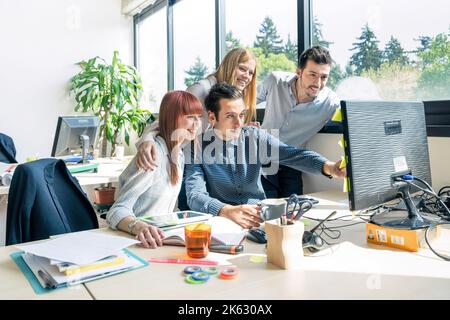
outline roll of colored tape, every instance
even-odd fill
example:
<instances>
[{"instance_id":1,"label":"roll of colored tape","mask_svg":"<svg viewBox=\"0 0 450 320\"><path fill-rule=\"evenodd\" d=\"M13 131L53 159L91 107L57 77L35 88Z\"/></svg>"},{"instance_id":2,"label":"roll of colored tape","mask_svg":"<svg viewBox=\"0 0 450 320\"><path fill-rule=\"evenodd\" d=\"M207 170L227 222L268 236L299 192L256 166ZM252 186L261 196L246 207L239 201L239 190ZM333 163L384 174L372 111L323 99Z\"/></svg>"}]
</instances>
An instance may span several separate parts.
<instances>
[{"instance_id":1,"label":"roll of colored tape","mask_svg":"<svg viewBox=\"0 0 450 320\"><path fill-rule=\"evenodd\" d=\"M193 274L193 273L202 271L202 268L198 266L187 266L186 268L185 266L184 273L187 274Z\"/></svg>"},{"instance_id":2,"label":"roll of colored tape","mask_svg":"<svg viewBox=\"0 0 450 320\"><path fill-rule=\"evenodd\" d=\"M239 269L236 267L223 267L220 273L220 278L225 279L232 279L236 278L239 272Z\"/></svg>"},{"instance_id":3,"label":"roll of colored tape","mask_svg":"<svg viewBox=\"0 0 450 320\"><path fill-rule=\"evenodd\" d=\"M205 281L209 280L210 276L208 273L202 271L200 272L196 272L192 274L191 275L192 279L196 280L197 281Z\"/></svg>"},{"instance_id":4,"label":"roll of colored tape","mask_svg":"<svg viewBox=\"0 0 450 320\"><path fill-rule=\"evenodd\" d=\"M206 267L202 268L204 272L205 272L211 275L215 275L215 274L219 273L219 268L217 267Z\"/></svg>"},{"instance_id":5,"label":"roll of colored tape","mask_svg":"<svg viewBox=\"0 0 450 320\"><path fill-rule=\"evenodd\" d=\"M193 279L192 275L190 274L188 275L187 275L185 280L187 283L194 284L201 284L207 282L205 281L201 281Z\"/></svg>"}]
</instances>

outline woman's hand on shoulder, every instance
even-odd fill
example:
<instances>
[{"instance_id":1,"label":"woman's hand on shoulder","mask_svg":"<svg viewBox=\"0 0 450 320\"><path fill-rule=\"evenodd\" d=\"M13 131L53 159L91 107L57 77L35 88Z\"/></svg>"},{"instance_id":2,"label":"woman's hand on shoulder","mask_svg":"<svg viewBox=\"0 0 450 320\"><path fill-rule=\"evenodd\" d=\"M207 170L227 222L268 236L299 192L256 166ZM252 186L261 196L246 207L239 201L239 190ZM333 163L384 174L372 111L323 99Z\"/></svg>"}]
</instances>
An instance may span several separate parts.
<instances>
[{"instance_id":1,"label":"woman's hand on shoulder","mask_svg":"<svg viewBox=\"0 0 450 320\"><path fill-rule=\"evenodd\" d=\"M156 145L154 141L145 141L139 145L138 150L136 161L136 166L137 164L138 169L143 169L144 171L148 171L148 170L152 171L157 167L158 167L156 159L157 156Z\"/></svg>"}]
</instances>

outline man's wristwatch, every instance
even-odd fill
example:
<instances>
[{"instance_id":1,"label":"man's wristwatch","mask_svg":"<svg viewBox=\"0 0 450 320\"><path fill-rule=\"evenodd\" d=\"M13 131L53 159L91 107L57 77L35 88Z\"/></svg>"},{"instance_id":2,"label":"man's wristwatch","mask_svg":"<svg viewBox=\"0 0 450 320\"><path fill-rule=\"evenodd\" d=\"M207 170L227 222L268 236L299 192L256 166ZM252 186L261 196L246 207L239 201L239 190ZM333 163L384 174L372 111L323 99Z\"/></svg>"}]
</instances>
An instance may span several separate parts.
<instances>
[{"instance_id":1,"label":"man's wristwatch","mask_svg":"<svg viewBox=\"0 0 450 320\"><path fill-rule=\"evenodd\" d=\"M133 235L134 235L133 232L135 226L139 220L137 219L136 219L132 221L128 224L128 232Z\"/></svg>"}]
</instances>

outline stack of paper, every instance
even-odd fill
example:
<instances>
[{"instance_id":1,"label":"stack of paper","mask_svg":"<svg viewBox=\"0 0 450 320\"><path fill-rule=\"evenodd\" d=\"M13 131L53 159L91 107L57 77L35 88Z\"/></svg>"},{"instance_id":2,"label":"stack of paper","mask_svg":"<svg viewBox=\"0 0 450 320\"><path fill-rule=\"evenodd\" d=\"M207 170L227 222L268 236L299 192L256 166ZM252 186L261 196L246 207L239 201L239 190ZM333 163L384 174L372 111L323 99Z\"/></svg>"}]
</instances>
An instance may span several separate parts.
<instances>
[{"instance_id":1,"label":"stack of paper","mask_svg":"<svg viewBox=\"0 0 450 320\"><path fill-rule=\"evenodd\" d=\"M22 257L43 288L54 288L86 282L130 270L144 266L146 263L126 250L124 248L139 242L135 240L118 236L107 235L94 232L82 232L65 235L42 243L16 246L23 251Z\"/></svg>"}]
</instances>

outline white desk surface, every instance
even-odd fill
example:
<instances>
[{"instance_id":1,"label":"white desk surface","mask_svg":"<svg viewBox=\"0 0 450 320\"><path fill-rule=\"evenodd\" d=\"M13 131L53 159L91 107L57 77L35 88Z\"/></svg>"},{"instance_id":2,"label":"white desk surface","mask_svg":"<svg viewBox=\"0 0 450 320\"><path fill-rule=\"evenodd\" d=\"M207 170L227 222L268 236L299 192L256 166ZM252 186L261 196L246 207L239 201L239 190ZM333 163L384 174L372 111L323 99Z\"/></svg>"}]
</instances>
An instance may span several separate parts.
<instances>
[{"instance_id":1,"label":"white desk surface","mask_svg":"<svg viewBox=\"0 0 450 320\"><path fill-rule=\"evenodd\" d=\"M34 291L26 278L10 256L12 252L18 251L18 249L13 246L9 246L0 248L0 300L34 299L69 300L92 300L92 297L83 285L79 285L69 288L59 289L52 292L38 295Z\"/></svg>"},{"instance_id":2,"label":"white desk surface","mask_svg":"<svg viewBox=\"0 0 450 320\"><path fill-rule=\"evenodd\" d=\"M312 256L304 257L302 270L284 270L265 262L254 262L254 256L265 256L265 246L246 241L244 243L245 251L238 256L210 253L208 259L231 263L239 267L240 274L238 279L232 280L210 279L206 284L194 285L185 282L182 272L185 265L152 263L148 267L85 284L96 299L257 299L450 299L450 264L432 255L427 249L414 253L392 249L387 247L368 244L365 239L365 224L358 224L344 229L337 244ZM321 201L308 215L321 218L337 208L340 215L349 214L346 194L338 192L315 193L314 196ZM135 246L129 249L143 258L157 257L162 258L188 258L184 247L167 246L156 249L146 249ZM104 229L99 232L113 232L110 230ZM346 222L335 222L340 226Z\"/></svg>"}]
</instances>

